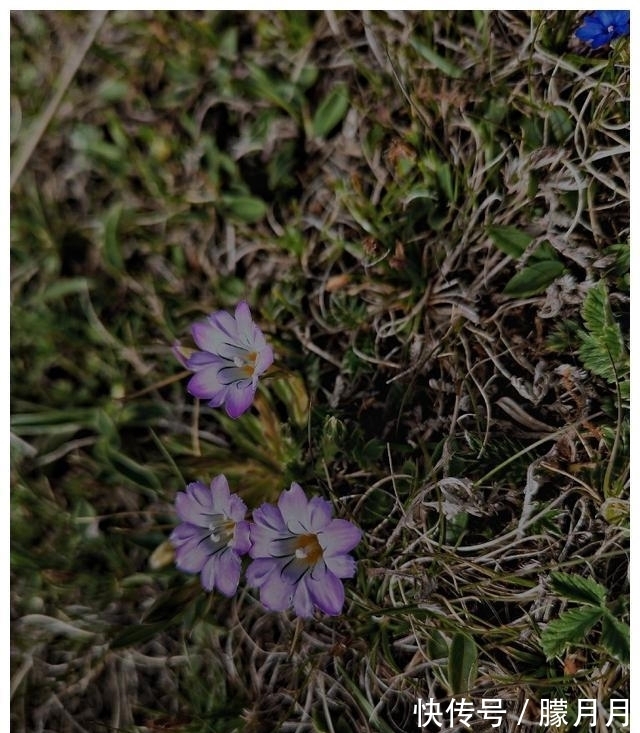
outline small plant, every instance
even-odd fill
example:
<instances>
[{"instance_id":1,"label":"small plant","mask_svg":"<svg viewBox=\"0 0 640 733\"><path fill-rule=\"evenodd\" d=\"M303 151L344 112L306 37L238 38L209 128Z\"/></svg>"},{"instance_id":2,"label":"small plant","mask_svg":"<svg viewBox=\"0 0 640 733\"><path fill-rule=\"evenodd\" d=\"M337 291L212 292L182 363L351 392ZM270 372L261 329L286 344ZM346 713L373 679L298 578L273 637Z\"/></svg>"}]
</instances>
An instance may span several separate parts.
<instances>
[{"instance_id":1,"label":"small plant","mask_svg":"<svg viewBox=\"0 0 640 733\"><path fill-rule=\"evenodd\" d=\"M551 573L550 583L553 590L568 601L580 604L579 606L564 612L556 619L552 620L543 631L541 637L542 649L549 659L562 653L567 646L590 646L589 635L596 624L601 623L600 644L609 654L624 664L628 664L630 660L630 629L628 625L617 618L606 603L607 591L605 587L591 579L562 572Z\"/></svg>"}]
</instances>

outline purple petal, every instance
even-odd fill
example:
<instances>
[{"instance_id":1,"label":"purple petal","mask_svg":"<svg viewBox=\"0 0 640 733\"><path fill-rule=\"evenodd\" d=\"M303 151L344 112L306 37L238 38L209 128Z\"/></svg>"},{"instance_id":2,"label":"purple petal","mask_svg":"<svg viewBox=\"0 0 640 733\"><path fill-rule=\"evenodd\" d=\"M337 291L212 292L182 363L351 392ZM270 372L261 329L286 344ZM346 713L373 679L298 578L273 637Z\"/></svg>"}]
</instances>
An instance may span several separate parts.
<instances>
[{"instance_id":1,"label":"purple petal","mask_svg":"<svg viewBox=\"0 0 640 733\"><path fill-rule=\"evenodd\" d=\"M272 348L267 345L262 346L258 346L258 352L255 364L255 375L259 375L266 371L271 365L274 359L274 354Z\"/></svg>"},{"instance_id":2,"label":"purple petal","mask_svg":"<svg viewBox=\"0 0 640 733\"><path fill-rule=\"evenodd\" d=\"M187 386L187 390L193 395L201 399L209 399L213 400L224 399L226 393L228 388L220 379L219 373L220 368L217 364L204 368L194 374L191 378Z\"/></svg>"},{"instance_id":3,"label":"purple petal","mask_svg":"<svg viewBox=\"0 0 640 733\"><path fill-rule=\"evenodd\" d=\"M211 481L210 490L211 497L212 513L221 514L228 516L231 495L227 479L223 474L219 474Z\"/></svg>"},{"instance_id":4,"label":"purple petal","mask_svg":"<svg viewBox=\"0 0 640 733\"><path fill-rule=\"evenodd\" d=\"M208 530L188 522L183 522L175 527L171 533L169 538L176 548L177 547L189 541L196 535L199 539L206 535Z\"/></svg>"},{"instance_id":5,"label":"purple petal","mask_svg":"<svg viewBox=\"0 0 640 733\"><path fill-rule=\"evenodd\" d=\"M278 533L287 532L284 519L278 507L268 503L265 503L253 512L253 518L255 522Z\"/></svg>"},{"instance_id":6,"label":"purple petal","mask_svg":"<svg viewBox=\"0 0 640 733\"><path fill-rule=\"evenodd\" d=\"M199 539L195 537L176 548L176 566L181 570L194 573L200 571L212 553L212 548L206 539Z\"/></svg>"},{"instance_id":7,"label":"purple petal","mask_svg":"<svg viewBox=\"0 0 640 733\"><path fill-rule=\"evenodd\" d=\"M248 553L252 545L250 537L250 526L248 522L244 521L239 521L236 523L234 536L231 545L236 552L240 555Z\"/></svg>"},{"instance_id":8,"label":"purple petal","mask_svg":"<svg viewBox=\"0 0 640 733\"><path fill-rule=\"evenodd\" d=\"M313 532L317 532L323 529L328 525L332 518L333 510L330 502L320 497L313 497L309 502L309 506L310 528Z\"/></svg>"},{"instance_id":9,"label":"purple petal","mask_svg":"<svg viewBox=\"0 0 640 733\"><path fill-rule=\"evenodd\" d=\"M318 534L318 540L324 551L324 557L343 554L348 552L358 544L361 538L361 531L350 522L343 519L333 519L329 525Z\"/></svg>"},{"instance_id":10,"label":"purple petal","mask_svg":"<svg viewBox=\"0 0 640 733\"><path fill-rule=\"evenodd\" d=\"M278 507L289 529L297 534L310 532L310 524L308 500L299 484L293 482L289 490L285 490L281 495L278 501Z\"/></svg>"},{"instance_id":11,"label":"purple petal","mask_svg":"<svg viewBox=\"0 0 640 733\"><path fill-rule=\"evenodd\" d=\"M237 326L237 333L241 338L245 337L245 338L249 337L252 332L253 324L249 307L245 301L242 301L237 304L235 311L235 318Z\"/></svg>"},{"instance_id":12,"label":"purple petal","mask_svg":"<svg viewBox=\"0 0 640 733\"><path fill-rule=\"evenodd\" d=\"M355 559L349 555L341 554L342 555L329 556L325 556L324 560L328 569L338 578L352 578L355 574L357 565Z\"/></svg>"},{"instance_id":13,"label":"purple petal","mask_svg":"<svg viewBox=\"0 0 640 733\"><path fill-rule=\"evenodd\" d=\"M250 535L251 545L249 553L252 558L271 558L285 554L280 541L283 537L288 537L289 533L282 534L260 524L255 523L250 525ZM254 514L254 518L257 511Z\"/></svg>"},{"instance_id":14,"label":"purple petal","mask_svg":"<svg viewBox=\"0 0 640 733\"><path fill-rule=\"evenodd\" d=\"M266 581L271 572L276 572L279 565L278 561L268 558L259 558L252 561L247 568L246 575L247 584L251 587L260 588Z\"/></svg>"},{"instance_id":15,"label":"purple petal","mask_svg":"<svg viewBox=\"0 0 640 733\"><path fill-rule=\"evenodd\" d=\"M236 494L232 494L229 498L226 510L226 515L231 519L237 522L243 521L247 511L247 507L244 501Z\"/></svg>"},{"instance_id":16,"label":"purple petal","mask_svg":"<svg viewBox=\"0 0 640 733\"><path fill-rule=\"evenodd\" d=\"M281 611L287 609L291 604L294 587L284 582L278 572L271 572L266 577L260 588L260 600L267 609L274 611Z\"/></svg>"},{"instance_id":17,"label":"purple petal","mask_svg":"<svg viewBox=\"0 0 640 733\"><path fill-rule=\"evenodd\" d=\"M208 489L202 484L198 482L190 483L186 488L186 492L178 492L175 501L175 506L178 516L184 521L200 526L206 526L208 523L207 517L211 513L212 503L212 498Z\"/></svg>"},{"instance_id":18,"label":"purple petal","mask_svg":"<svg viewBox=\"0 0 640 733\"><path fill-rule=\"evenodd\" d=\"M209 316L209 322L222 332L233 344L237 341L237 326L234 317L225 311L217 311Z\"/></svg>"},{"instance_id":19,"label":"purple petal","mask_svg":"<svg viewBox=\"0 0 640 733\"><path fill-rule=\"evenodd\" d=\"M230 386L227 393L225 401L225 408L228 415L235 419L239 417L250 407L253 401L255 393L255 387L249 382L246 387L236 383Z\"/></svg>"},{"instance_id":20,"label":"purple petal","mask_svg":"<svg viewBox=\"0 0 640 733\"><path fill-rule=\"evenodd\" d=\"M200 349L211 354L219 354L221 346L225 343L225 335L208 321L201 321L193 324L191 328L192 337Z\"/></svg>"},{"instance_id":21,"label":"purple petal","mask_svg":"<svg viewBox=\"0 0 640 733\"><path fill-rule=\"evenodd\" d=\"M321 579L314 579L313 574L306 576L307 586L313 601L326 615L339 615L343 608L345 597L343 583L331 572L326 572Z\"/></svg>"},{"instance_id":22,"label":"purple petal","mask_svg":"<svg viewBox=\"0 0 640 733\"><path fill-rule=\"evenodd\" d=\"M231 550L227 550L212 557L206 564L202 570L201 577L203 587L208 590L212 590L215 585L222 594L228 597L233 596L237 589L240 577L241 569L241 561L239 556Z\"/></svg>"},{"instance_id":23,"label":"purple petal","mask_svg":"<svg viewBox=\"0 0 640 733\"><path fill-rule=\"evenodd\" d=\"M310 618L313 614L313 601L306 582L307 578L306 575L297 585L293 597L293 604L296 615L303 618Z\"/></svg>"},{"instance_id":24,"label":"purple petal","mask_svg":"<svg viewBox=\"0 0 640 733\"><path fill-rule=\"evenodd\" d=\"M207 366L221 365L225 363L225 360L218 356L218 355L203 351L195 351L185 362L186 367L193 371L197 371Z\"/></svg>"}]
</instances>

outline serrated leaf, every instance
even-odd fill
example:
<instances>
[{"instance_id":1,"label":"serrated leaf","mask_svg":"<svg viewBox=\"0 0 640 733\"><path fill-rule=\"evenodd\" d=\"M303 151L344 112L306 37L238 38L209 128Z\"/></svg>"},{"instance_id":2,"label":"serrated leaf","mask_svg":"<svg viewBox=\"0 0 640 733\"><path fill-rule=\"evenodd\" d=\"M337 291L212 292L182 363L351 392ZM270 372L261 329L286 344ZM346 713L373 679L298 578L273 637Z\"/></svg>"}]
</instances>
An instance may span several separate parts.
<instances>
[{"instance_id":1,"label":"serrated leaf","mask_svg":"<svg viewBox=\"0 0 640 733\"><path fill-rule=\"evenodd\" d=\"M581 309L581 313L587 331L578 331L581 342L579 353L585 367L595 374L613 383L627 375L629 370L629 362L620 327L615 320L610 306L608 292L603 280L588 291Z\"/></svg>"},{"instance_id":2,"label":"serrated leaf","mask_svg":"<svg viewBox=\"0 0 640 733\"><path fill-rule=\"evenodd\" d=\"M320 104L314 115L312 125L313 133L316 138L325 138L344 117L346 113L350 103L347 86L344 84L338 84L332 89Z\"/></svg>"},{"instance_id":3,"label":"serrated leaf","mask_svg":"<svg viewBox=\"0 0 640 733\"><path fill-rule=\"evenodd\" d=\"M524 252L533 240L533 237L525 232L513 226L499 226L495 227L491 227L487 230L489 235L496 247L514 259L518 259Z\"/></svg>"},{"instance_id":4,"label":"serrated leaf","mask_svg":"<svg viewBox=\"0 0 640 733\"><path fill-rule=\"evenodd\" d=\"M630 626L618 620L607 610L602 620L602 627L601 644L617 659L624 664L628 664L630 660Z\"/></svg>"},{"instance_id":5,"label":"serrated leaf","mask_svg":"<svg viewBox=\"0 0 640 733\"><path fill-rule=\"evenodd\" d=\"M607 591L605 587L590 578L584 578L575 574L569 574L562 572L552 572L550 585L554 591L566 599L578 602L592 605L601 606L606 597Z\"/></svg>"},{"instance_id":6,"label":"serrated leaf","mask_svg":"<svg viewBox=\"0 0 640 733\"><path fill-rule=\"evenodd\" d=\"M511 278L503 290L503 294L514 297L526 297L540 293L545 291L548 286L564 272L564 266L560 261L554 260L545 260L527 266Z\"/></svg>"},{"instance_id":7,"label":"serrated leaf","mask_svg":"<svg viewBox=\"0 0 640 733\"><path fill-rule=\"evenodd\" d=\"M565 611L559 618L550 622L541 634L541 640L542 648L547 658L551 658L561 653L568 644L584 642L586 636L594 625L599 621L605 609L594 606L586 606Z\"/></svg>"},{"instance_id":8,"label":"serrated leaf","mask_svg":"<svg viewBox=\"0 0 640 733\"><path fill-rule=\"evenodd\" d=\"M473 688L477 674L477 664L478 654L476 644L470 636L458 632L453 638L449 651L448 674L448 679L451 693L455 695L465 693Z\"/></svg>"}]
</instances>

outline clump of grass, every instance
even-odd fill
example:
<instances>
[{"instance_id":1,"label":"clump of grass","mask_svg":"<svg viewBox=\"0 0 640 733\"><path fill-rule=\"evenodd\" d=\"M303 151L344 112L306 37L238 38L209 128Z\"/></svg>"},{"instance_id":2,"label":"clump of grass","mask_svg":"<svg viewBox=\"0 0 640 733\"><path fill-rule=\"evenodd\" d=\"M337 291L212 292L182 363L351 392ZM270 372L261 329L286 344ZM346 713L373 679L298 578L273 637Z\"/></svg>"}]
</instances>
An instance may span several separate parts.
<instances>
[{"instance_id":1,"label":"clump of grass","mask_svg":"<svg viewBox=\"0 0 640 733\"><path fill-rule=\"evenodd\" d=\"M525 699L532 701L524 731L537 729L536 707L541 699L565 698L573 720L578 699L628 698L629 381L629 70L627 41L591 53L571 37L580 20L575 12L114 11L108 14L12 190L12 725L16 731L109 728L123 730L407 730L416 724L416 699L502 698L516 721ZM208 480L222 472L251 506L272 500L294 480L328 499L364 532L342 616L301 621L286 613L267 613L244 585L234 600L204 593L195 579L176 572L166 539L176 521L172 501L188 480ZM263 381L253 410L236 422L193 401L170 347L204 314L248 299L277 356L277 369ZM28 145L64 64L80 47L92 18L84 13L19 11L11 14L12 151ZM563 644L553 634L579 617Z\"/></svg>"}]
</instances>

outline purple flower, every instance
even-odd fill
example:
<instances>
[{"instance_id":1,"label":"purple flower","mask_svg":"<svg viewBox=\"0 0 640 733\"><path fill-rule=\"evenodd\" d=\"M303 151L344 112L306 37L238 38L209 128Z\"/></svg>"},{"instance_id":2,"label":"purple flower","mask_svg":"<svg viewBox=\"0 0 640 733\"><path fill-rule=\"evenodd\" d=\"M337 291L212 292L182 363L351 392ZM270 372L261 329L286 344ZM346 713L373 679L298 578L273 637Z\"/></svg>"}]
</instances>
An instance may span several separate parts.
<instances>
[{"instance_id":1,"label":"purple flower","mask_svg":"<svg viewBox=\"0 0 640 733\"><path fill-rule=\"evenodd\" d=\"M208 404L213 407L224 405L228 415L236 419L249 408L254 398L259 377L273 363L273 352L260 329L253 321L247 303L243 301L237 305L234 316L225 311L219 311L208 316L207 320L192 325L192 334L197 346L202 350L194 352L186 361L186 367L197 373L189 381L187 390L196 397L209 400Z\"/></svg>"},{"instance_id":2,"label":"purple flower","mask_svg":"<svg viewBox=\"0 0 640 733\"><path fill-rule=\"evenodd\" d=\"M576 37L582 41L590 44L592 48L599 48L624 35L629 35L630 31L630 11L626 10L599 10L586 17L582 25L575 33Z\"/></svg>"},{"instance_id":3,"label":"purple flower","mask_svg":"<svg viewBox=\"0 0 640 733\"><path fill-rule=\"evenodd\" d=\"M277 505L265 504L253 512L254 523L250 526L251 547L250 552L253 561L247 569L247 583L260 590L260 600L267 609L277 611L284 610L292 606L299 617L311 617L315 606L327 615L338 615L342 609L345 597L341 579L353 577L357 566L354 558L347 553L357 545L361 537L361 531L346 519L332 519L333 512L330 502L318 497L308 500L298 483L292 483L291 488L281 494Z\"/></svg>"},{"instance_id":4,"label":"purple flower","mask_svg":"<svg viewBox=\"0 0 640 733\"><path fill-rule=\"evenodd\" d=\"M236 592L241 572L241 555L246 554L250 548L249 523L245 521L246 505L236 494L231 494L226 477L221 474L213 479L209 488L199 481L188 484L186 491L177 493L175 504L177 513L182 521L172 532L170 539L176 549L176 566L185 572L200 573L202 585L209 592L215 587L223 594L230 597Z\"/></svg>"}]
</instances>

